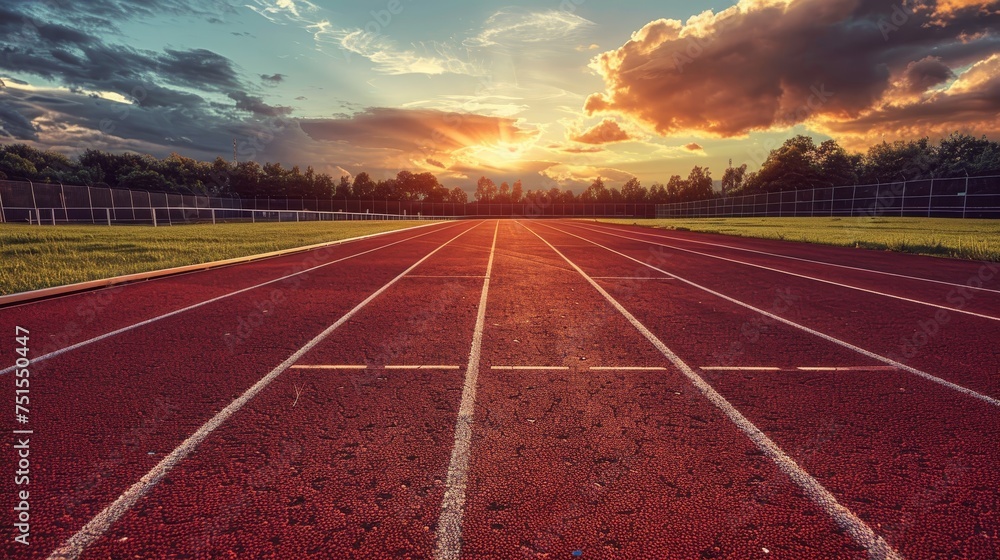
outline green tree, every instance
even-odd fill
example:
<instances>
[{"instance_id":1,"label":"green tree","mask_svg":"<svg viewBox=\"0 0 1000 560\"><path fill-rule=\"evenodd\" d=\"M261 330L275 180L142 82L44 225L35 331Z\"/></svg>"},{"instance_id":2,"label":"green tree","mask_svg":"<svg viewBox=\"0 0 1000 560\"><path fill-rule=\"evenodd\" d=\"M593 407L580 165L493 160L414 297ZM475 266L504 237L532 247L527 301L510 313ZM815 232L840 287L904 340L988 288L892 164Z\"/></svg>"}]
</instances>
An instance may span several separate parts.
<instances>
[{"instance_id":1,"label":"green tree","mask_svg":"<svg viewBox=\"0 0 1000 560\"><path fill-rule=\"evenodd\" d=\"M494 182L490 179L484 176L482 176L477 182L477 187L474 195L477 202L486 203L493 201L497 193L497 188Z\"/></svg>"},{"instance_id":2,"label":"green tree","mask_svg":"<svg viewBox=\"0 0 1000 560\"><path fill-rule=\"evenodd\" d=\"M522 181L519 179L512 184L511 189L510 198L512 203L518 203L522 202L523 190Z\"/></svg>"},{"instance_id":3,"label":"green tree","mask_svg":"<svg viewBox=\"0 0 1000 560\"><path fill-rule=\"evenodd\" d=\"M635 177L631 177L623 186L621 190L622 199L626 202L639 203L646 202L648 194L645 188L641 185L639 180Z\"/></svg>"},{"instance_id":4,"label":"green tree","mask_svg":"<svg viewBox=\"0 0 1000 560\"><path fill-rule=\"evenodd\" d=\"M149 170L139 170L137 169L122 177L117 184L118 188L135 190L156 191L165 191L170 184L165 177L155 171Z\"/></svg>"},{"instance_id":5,"label":"green tree","mask_svg":"<svg viewBox=\"0 0 1000 560\"><path fill-rule=\"evenodd\" d=\"M360 172L355 176L352 187L352 194L355 199L370 199L375 195L376 184L367 172Z\"/></svg>"},{"instance_id":6,"label":"green tree","mask_svg":"<svg viewBox=\"0 0 1000 560\"><path fill-rule=\"evenodd\" d=\"M683 199L688 200L702 200L714 197L713 182L709 169L695 166L691 171L686 182L686 188L681 194Z\"/></svg>"},{"instance_id":7,"label":"green tree","mask_svg":"<svg viewBox=\"0 0 1000 560\"><path fill-rule=\"evenodd\" d=\"M584 192L580 196L580 201L588 203L603 202L610 202L610 195L602 178L598 176Z\"/></svg>"},{"instance_id":8,"label":"green tree","mask_svg":"<svg viewBox=\"0 0 1000 560\"><path fill-rule=\"evenodd\" d=\"M454 187L449 193L448 202L459 204L466 204L468 201L468 194L464 190L459 187Z\"/></svg>"},{"instance_id":9,"label":"green tree","mask_svg":"<svg viewBox=\"0 0 1000 560\"><path fill-rule=\"evenodd\" d=\"M726 196L740 191L743 186L744 179L746 175L747 168L747 164L743 164L738 167L731 167L727 168L721 181L722 195Z\"/></svg>"}]
</instances>

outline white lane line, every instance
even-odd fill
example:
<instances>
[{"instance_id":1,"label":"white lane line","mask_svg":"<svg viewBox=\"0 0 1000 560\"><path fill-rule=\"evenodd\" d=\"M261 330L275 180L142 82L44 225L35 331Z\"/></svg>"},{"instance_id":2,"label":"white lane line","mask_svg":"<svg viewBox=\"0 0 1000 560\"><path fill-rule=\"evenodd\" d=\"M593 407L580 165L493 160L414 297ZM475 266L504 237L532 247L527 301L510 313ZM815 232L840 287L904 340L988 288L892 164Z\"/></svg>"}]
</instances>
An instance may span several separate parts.
<instances>
[{"instance_id":1,"label":"white lane line","mask_svg":"<svg viewBox=\"0 0 1000 560\"><path fill-rule=\"evenodd\" d=\"M483 279L485 276L469 275L411 275L407 278L430 278L434 279L451 278L478 279Z\"/></svg>"},{"instance_id":2,"label":"white lane line","mask_svg":"<svg viewBox=\"0 0 1000 560\"><path fill-rule=\"evenodd\" d=\"M693 287L782 323L798 329L873 359L910 373L932 382L995 406L1000 407L1000 399L988 396L886 357L813 329L751 305L663 270L591 240L591 244L650 268L660 273L669 274L678 280ZM579 237L574 234L547 225L545 226L570 236Z\"/></svg>"},{"instance_id":3,"label":"white lane line","mask_svg":"<svg viewBox=\"0 0 1000 560\"><path fill-rule=\"evenodd\" d=\"M276 367L203 425L113 502L86 524L60 547L50 554L49 560L64 559L75 559L92 543L103 536L110 526L130 509L134 504L160 481L172 468L178 464L216 429L305 354L325 339L335 330L349 320L364 307L422 263L456 239L478 226L473 226L436 248L369 296Z\"/></svg>"},{"instance_id":4,"label":"white lane line","mask_svg":"<svg viewBox=\"0 0 1000 560\"><path fill-rule=\"evenodd\" d=\"M365 370L369 369L400 370L426 370L430 369L439 370L457 370L461 367L457 365L391 365L379 366L357 365L293 365L290 369L329 370Z\"/></svg>"},{"instance_id":5,"label":"white lane line","mask_svg":"<svg viewBox=\"0 0 1000 560\"><path fill-rule=\"evenodd\" d=\"M390 370L431 370L429 369L438 370L459 370L461 366L455 365L386 365L383 369Z\"/></svg>"},{"instance_id":6,"label":"white lane line","mask_svg":"<svg viewBox=\"0 0 1000 560\"><path fill-rule=\"evenodd\" d=\"M668 369L664 367L628 367L630 366L620 367L609 366L605 367L590 367L589 369L592 371L665 371Z\"/></svg>"},{"instance_id":7,"label":"white lane line","mask_svg":"<svg viewBox=\"0 0 1000 560\"><path fill-rule=\"evenodd\" d=\"M819 366L811 367L807 366L795 368L800 371L823 372L848 372L855 371L859 372L874 371L898 371L897 367L889 366L851 366L847 367Z\"/></svg>"},{"instance_id":8,"label":"white lane line","mask_svg":"<svg viewBox=\"0 0 1000 560\"><path fill-rule=\"evenodd\" d=\"M290 369L326 370L363 370L368 369L368 366L364 365L293 365Z\"/></svg>"},{"instance_id":9,"label":"white lane line","mask_svg":"<svg viewBox=\"0 0 1000 560\"><path fill-rule=\"evenodd\" d=\"M455 427L454 444L450 459L441 507L441 512L436 533L436 545L434 556L435 560L458 560L461 554L462 538L462 526L466 497L465 493L471 452L471 439L475 399L488 293L500 221L497 221L479 304L460 405Z\"/></svg>"},{"instance_id":10,"label":"white lane line","mask_svg":"<svg viewBox=\"0 0 1000 560\"><path fill-rule=\"evenodd\" d=\"M635 234L676 241L700 244L753 253L822 265L847 269L908 279L957 287L962 287L973 290L1000 293L1000 289L993 289L981 287L975 287L957 283L882 271L803 258L740 247L674 237L645 232L636 231ZM622 231L615 228L600 228L606 231Z\"/></svg>"},{"instance_id":11,"label":"white lane line","mask_svg":"<svg viewBox=\"0 0 1000 560\"><path fill-rule=\"evenodd\" d=\"M867 550L870 558L877 559L894 560L903 558L885 540L874 532L864 521L838 502L836 498L811 475L803 469L765 434L744 416L640 322L594 280L579 267L538 234L525 226L529 231L548 245L583 277L674 365L685 375L706 398L721 411L766 455L805 492L814 503L821 508L859 545Z\"/></svg>"},{"instance_id":12,"label":"white lane line","mask_svg":"<svg viewBox=\"0 0 1000 560\"><path fill-rule=\"evenodd\" d=\"M1000 317L993 316L901 296L890 294L869 289L779 269L762 265L701 252L656 242L624 236L607 232L576 226L582 229L602 235L612 236L647 244L659 246L733 263L770 271L845 288L912 303L995 321L1000 321Z\"/></svg>"},{"instance_id":13,"label":"white lane line","mask_svg":"<svg viewBox=\"0 0 1000 560\"><path fill-rule=\"evenodd\" d=\"M746 366L703 366L698 369L706 371L781 371L781 368L777 367L768 367Z\"/></svg>"},{"instance_id":14,"label":"white lane line","mask_svg":"<svg viewBox=\"0 0 1000 560\"><path fill-rule=\"evenodd\" d=\"M509 371L514 370L525 370L560 371L569 370L570 368L566 366L491 366L490 370L505 370Z\"/></svg>"},{"instance_id":15,"label":"white lane line","mask_svg":"<svg viewBox=\"0 0 1000 560\"><path fill-rule=\"evenodd\" d=\"M597 280L673 280L673 278L669 278L647 277L625 277L607 276L599 277L595 276L594 279Z\"/></svg>"},{"instance_id":16,"label":"white lane line","mask_svg":"<svg viewBox=\"0 0 1000 560\"><path fill-rule=\"evenodd\" d=\"M213 298L158 316L82 341L58 350L33 358L31 362L36 363L47 360L82 347L98 342L176 315L214 303L230 297L244 293L331 265L411 240L455 227L454 224L449 226L391 243L332 261L278 278ZM0 370L0 376L14 370L16 366L11 366Z\"/></svg>"}]
</instances>

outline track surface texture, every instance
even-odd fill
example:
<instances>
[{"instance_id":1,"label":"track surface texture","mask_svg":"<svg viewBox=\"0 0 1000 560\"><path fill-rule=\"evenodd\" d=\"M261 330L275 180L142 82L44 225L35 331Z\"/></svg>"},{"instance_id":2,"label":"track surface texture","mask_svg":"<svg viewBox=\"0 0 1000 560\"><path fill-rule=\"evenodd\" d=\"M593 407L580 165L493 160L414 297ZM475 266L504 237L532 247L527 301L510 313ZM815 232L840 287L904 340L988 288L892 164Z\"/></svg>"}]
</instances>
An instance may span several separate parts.
<instances>
[{"instance_id":1,"label":"track surface texture","mask_svg":"<svg viewBox=\"0 0 1000 560\"><path fill-rule=\"evenodd\" d=\"M1000 265L565 220L492 220L443 223L293 255L0 308L0 381L7 406L0 491L4 497L4 558L408 558L412 559L999 558L1000 548ZM29 376L18 376L16 327L29 330ZM15 420L14 398L29 394L27 423ZM30 393L16 393L18 379L30 379Z\"/></svg>"}]
</instances>

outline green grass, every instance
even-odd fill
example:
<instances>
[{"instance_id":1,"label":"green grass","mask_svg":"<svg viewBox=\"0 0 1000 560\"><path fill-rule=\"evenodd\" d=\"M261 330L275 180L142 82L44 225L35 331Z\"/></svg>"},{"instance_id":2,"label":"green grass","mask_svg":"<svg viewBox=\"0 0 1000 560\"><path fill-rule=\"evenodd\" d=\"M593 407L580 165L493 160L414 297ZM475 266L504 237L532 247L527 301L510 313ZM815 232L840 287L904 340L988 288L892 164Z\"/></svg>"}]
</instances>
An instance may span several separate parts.
<instances>
[{"instance_id":1,"label":"green grass","mask_svg":"<svg viewBox=\"0 0 1000 560\"><path fill-rule=\"evenodd\" d=\"M139 226L39 226L0 224L0 295L128 274L239 257L400 229L428 223L411 221L348 221L336 222L193 225L154 228Z\"/></svg>"},{"instance_id":2,"label":"green grass","mask_svg":"<svg viewBox=\"0 0 1000 560\"><path fill-rule=\"evenodd\" d=\"M715 233L737 236L814 243L984 261L1000 261L1000 220L872 217L840 218L705 218L641 220L633 219L607 219L602 222L625 224L635 224L662 229Z\"/></svg>"}]
</instances>

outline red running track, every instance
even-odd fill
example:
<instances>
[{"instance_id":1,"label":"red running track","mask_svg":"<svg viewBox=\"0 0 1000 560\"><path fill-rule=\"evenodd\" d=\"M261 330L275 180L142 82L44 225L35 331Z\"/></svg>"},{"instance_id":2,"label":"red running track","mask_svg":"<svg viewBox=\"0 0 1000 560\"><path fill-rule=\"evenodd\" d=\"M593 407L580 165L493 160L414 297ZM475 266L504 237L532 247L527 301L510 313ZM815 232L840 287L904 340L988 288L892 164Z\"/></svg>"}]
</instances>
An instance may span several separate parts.
<instances>
[{"instance_id":1,"label":"red running track","mask_svg":"<svg viewBox=\"0 0 1000 560\"><path fill-rule=\"evenodd\" d=\"M91 340L31 366L30 487L15 485L17 425L11 416L4 441L5 557L151 558L996 558L1000 552L1000 408L1000 354L994 344L1000 312L1000 275L988 264L570 221L468 221L405 231L313 252L0 309L1 369L13 364L14 325L29 328L37 354ZM30 545L14 542L15 492L30 488ZM15 376L2 373L5 398L13 402Z\"/></svg>"}]
</instances>

